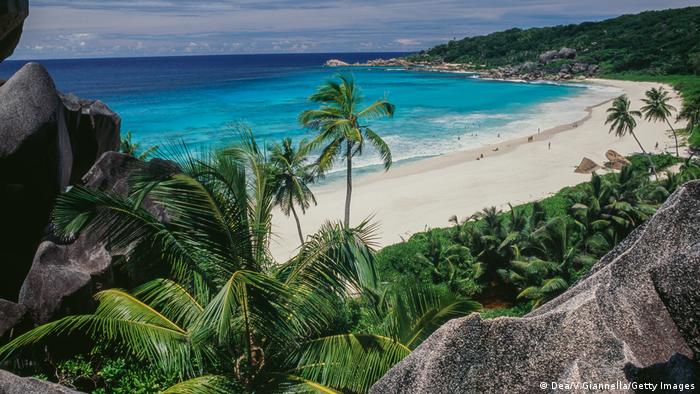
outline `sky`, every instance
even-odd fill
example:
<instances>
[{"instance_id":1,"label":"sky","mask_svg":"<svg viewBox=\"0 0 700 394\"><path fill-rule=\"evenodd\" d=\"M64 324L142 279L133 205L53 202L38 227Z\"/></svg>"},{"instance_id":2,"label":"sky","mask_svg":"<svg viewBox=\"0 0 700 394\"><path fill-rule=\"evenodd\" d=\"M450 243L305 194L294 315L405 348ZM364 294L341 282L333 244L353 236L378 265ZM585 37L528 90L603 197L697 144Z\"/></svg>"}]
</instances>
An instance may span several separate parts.
<instances>
[{"instance_id":1,"label":"sky","mask_svg":"<svg viewBox=\"0 0 700 394\"><path fill-rule=\"evenodd\" d=\"M26 21L23 35L12 59L193 55L250 53L362 52L418 51L452 39L484 34L513 27L547 26L605 19L623 14L655 9L676 8L699 4L697 0L393 0L61 0L30 0L30 15Z\"/></svg>"}]
</instances>

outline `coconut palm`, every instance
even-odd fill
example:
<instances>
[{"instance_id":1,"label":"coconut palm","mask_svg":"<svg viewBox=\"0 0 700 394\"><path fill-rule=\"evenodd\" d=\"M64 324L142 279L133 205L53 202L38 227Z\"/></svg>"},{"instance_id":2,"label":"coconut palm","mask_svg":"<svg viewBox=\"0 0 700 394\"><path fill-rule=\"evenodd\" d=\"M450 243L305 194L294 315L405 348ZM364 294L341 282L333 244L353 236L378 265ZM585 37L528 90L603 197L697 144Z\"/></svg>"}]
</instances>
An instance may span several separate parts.
<instances>
[{"instance_id":1,"label":"coconut palm","mask_svg":"<svg viewBox=\"0 0 700 394\"><path fill-rule=\"evenodd\" d=\"M309 99L313 102L321 104L320 109L306 110L300 116L300 121L306 127L317 130L319 134L312 142L313 147L325 144L318 160L319 171L325 172L332 166L335 159L342 157L346 162L346 193L344 223L345 227L349 227L352 189L352 158L362 153L367 143L376 148L383 162L385 170L389 169L392 163L392 155L388 145L366 122L373 119L393 116L395 106L385 99L380 99L366 107L359 108L364 98L351 76L341 75L335 80L331 80L320 86L317 90Z\"/></svg>"},{"instance_id":2,"label":"coconut palm","mask_svg":"<svg viewBox=\"0 0 700 394\"><path fill-rule=\"evenodd\" d=\"M536 257L523 257L517 252L516 257L510 264L509 269L500 269L498 272L504 282L511 284L518 289L517 299L529 300L533 301L532 308L533 310L565 291L568 288L569 284L560 274L561 269L558 263L541 259Z\"/></svg>"},{"instance_id":3,"label":"coconut palm","mask_svg":"<svg viewBox=\"0 0 700 394\"><path fill-rule=\"evenodd\" d=\"M293 215L297 228L300 241L303 246L304 239L299 217L294 206L299 207L304 214L311 204L316 205L316 200L308 185L314 181L314 172L312 166L307 163L308 145L305 141L301 141L295 149L290 138L285 138L280 144L276 144L271 147L270 160L275 170L276 186L274 201L286 216Z\"/></svg>"},{"instance_id":4,"label":"coconut palm","mask_svg":"<svg viewBox=\"0 0 700 394\"><path fill-rule=\"evenodd\" d=\"M147 159L151 156L160 148L156 145L151 146L142 151L141 149L141 145L132 141L132 135L131 131L128 131L125 136L121 139L120 144L120 152L137 158L142 161Z\"/></svg>"},{"instance_id":5,"label":"coconut palm","mask_svg":"<svg viewBox=\"0 0 700 394\"><path fill-rule=\"evenodd\" d=\"M460 297L440 287L414 284L395 288L387 288L372 300L373 309L370 313L369 319L380 329L373 335L348 333L329 336L310 341L301 353L300 363L306 366L301 375L312 381L328 381L332 387L345 387L348 392L367 392L372 385L388 371L386 360L400 360L411 352L436 329L451 319L465 316L481 309L481 305L464 297Z\"/></svg>"},{"instance_id":6,"label":"coconut palm","mask_svg":"<svg viewBox=\"0 0 700 394\"><path fill-rule=\"evenodd\" d=\"M377 280L374 265L373 235L376 227L365 222L349 230L339 223L326 223L304 243L296 257L279 264L270 257L271 217L275 191L275 170L253 138L248 133L238 146L196 157L184 148L170 154L176 157L181 170L159 163L144 163L129 180L130 191L125 197L77 186L57 199L53 220L59 236L71 239L83 231L97 231L113 248L124 250L130 263L142 265L155 258L169 272L164 278L149 281L130 292L113 288L97 293L98 308L93 314L69 316L33 329L0 348L0 359L21 355L24 348L40 343L50 345L56 336L82 333L98 343L109 345L111 350L139 359L181 380L165 393L199 393L305 391L334 392L369 386L408 352L398 336L373 333L352 334L334 331L340 303L346 298L376 294ZM354 338L352 353L334 351L324 354L324 364L315 362L309 352L319 343L331 343L339 335ZM411 324L427 334L443 317L460 315L452 310L436 315L432 309ZM371 362L372 372L354 376L346 368ZM353 378L336 381L330 378L341 374Z\"/></svg>"},{"instance_id":7,"label":"coconut palm","mask_svg":"<svg viewBox=\"0 0 700 394\"><path fill-rule=\"evenodd\" d=\"M691 99L684 100L683 105L679 114L678 115L678 119L682 119L687 121L686 132L689 134L693 132L694 128L700 124L700 96L696 96Z\"/></svg>"},{"instance_id":8,"label":"coconut palm","mask_svg":"<svg viewBox=\"0 0 700 394\"><path fill-rule=\"evenodd\" d=\"M666 122L671 129L675 140L677 158L679 155L679 151L677 134L673 126L670 121L671 113L677 109L668 102L672 99L669 96L667 91L661 87L659 88L652 88L645 93L646 98L642 99L645 104L641 109L645 119L649 121L661 121Z\"/></svg>"},{"instance_id":9,"label":"coconut palm","mask_svg":"<svg viewBox=\"0 0 700 394\"><path fill-rule=\"evenodd\" d=\"M634 132L637 124L635 118L636 117L641 118L642 115L640 111L634 110L630 110L630 101L626 95L623 95L616 98L613 102L611 107L607 111L608 115L604 124L610 124L609 132L614 132L617 137L622 138L628 134L632 135L644 155L647 156L647 152L644 148ZM652 170L656 177L656 171L653 163L649 157Z\"/></svg>"}]
</instances>

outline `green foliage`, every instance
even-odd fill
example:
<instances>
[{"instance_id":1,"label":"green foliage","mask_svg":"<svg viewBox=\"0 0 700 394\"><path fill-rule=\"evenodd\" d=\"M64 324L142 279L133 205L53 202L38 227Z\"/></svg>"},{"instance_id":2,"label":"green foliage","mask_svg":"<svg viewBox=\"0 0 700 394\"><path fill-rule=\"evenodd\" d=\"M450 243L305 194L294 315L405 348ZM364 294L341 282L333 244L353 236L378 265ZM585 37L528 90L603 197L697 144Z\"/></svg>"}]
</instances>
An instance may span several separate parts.
<instances>
[{"instance_id":1,"label":"green foliage","mask_svg":"<svg viewBox=\"0 0 700 394\"><path fill-rule=\"evenodd\" d=\"M516 28L487 35L454 40L435 47L412 57L418 59L439 59L448 62L463 62L479 66L492 67L536 61L539 54L549 50L557 50L563 47L575 48L578 53L577 60L600 65L605 72L637 71L654 74L699 74L700 32L700 6L660 11L649 11L634 15L625 15L603 21L541 28L521 29Z\"/></svg>"},{"instance_id":2,"label":"green foliage","mask_svg":"<svg viewBox=\"0 0 700 394\"><path fill-rule=\"evenodd\" d=\"M297 225L300 240L303 245L304 239L296 207L301 209L303 215L312 204L316 206L316 199L308 185L313 183L317 175L315 166L307 163L309 146L304 139L295 147L290 138L285 138L281 143L272 145L270 159L274 175L275 189L274 199L275 205L279 207L286 216L293 215Z\"/></svg>"},{"instance_id":3,"label":"green foliage","mask_svg":"<svg viewBox=\"0 0 700 394\"><path fill-rule=\"evenodd\" d=\"M531 311L531 307L530 303L525 302L509 307L500 307L488 309L483 310L480 314L482 319L488 319L500 317L521 317L525 315Z\"/></svg>"},{"instance_id":4,"label":"green foliage","mask_svg":"<svg viewBox=\"0 0 700 394\"><path fill-rule=\"evenodd\" d=\"M151 394L160 393L176 382L174 377L163 374L157 369L147 368L138 360L119 357L105 357L101 355L105 350L96 348L88 355L78 355L61 361L56 364L52 375L57 383L78 390L94 394ZM49 375L42 373L33 375L37 379L49 380Z\"/></svg>"},{"instance_id":5,"label":"green foliage","mask_svg":"<svg viewBox=\"0 0 700 394\"><path fill-rule=\"evenodd\" d=\"M156 153L159 148L157 145L154 145L142 150L139 143L132 142L132 135L131 131L128 131L125 136L121 138L120 145L120 152L137 158L142 161L146 160L150 157Z\"/></svg>"},{"instance_id":6,"label":"green foliage","mask_svg":"<svg viewBox=\"0 0 700 394\"><path fill-rule=\"evenodd\" d=\"M595 262L653 214L655 210L679 185L700 175L700 162L664 154L649 157L640 155L630 157L631 164L618 172L592 176L591 181L563 189L554 195L538 202L516 206L505 212L492 208L487 208L461 221L454 217L450 220L455 224L452 228L431 230L416 234L407 241L381 249L376 260L383 276L398 284L405 284L418 281L448 288L452 282L478 284L468 295L487 305L495 305L481 313L486 318L501 316L519 316L557 296L586 275ZM648 174L651 168L663 170L680 163L680 172L665 174L657 181L651 181ZM454 276L437 275L436 267L455 265L465 269L453 270Z\"/></svg>"},{"instance_id":7,"label":"green foliage","mask_svg":"<svg viewBox=\"0 0 700 394\"><path fill-rule=\"evenodd\" d=\"M278 187L279 166L271 160L249 131L241 130L241 141L235 146L194 157L183 145L178 161L181 172L159 167L160 162L144 163L129 180L130 192L125 197L76 186L58 198L53 220L58 234L70 240L86 228L101 229L113 246L132 251L125 256L136 268L141 264L158 264L166 267L166 277L147 282L130 291L106 289L96 294L97 310L91 314L64 317L24 333L0 349L0 359L32 357L25 351L42 344L51 352L59 339L68 335L90 339L103 345L106 353L132 359L160 375L141 375L136 371L126 371L116 362L97 368L79 357L58 368L59 375L72 382L95 377L131 382L134 390L162 390L168 393L311 391L364 391L447 319L466 315L480 308L479 304L447 288L410 286L398 288L381 284L375 269L373 240L376 226L366 221L351 229L330 221L306 239L295 257L278 263L270 257L271 213ZM353 297L360 297L364 310L355 316L343 316L353 306ZM351 332L347 329L362 319L372 331ZM157 216L143 206L145 198L166 213ZM368 366L358 374L357 364ZM451 252L446 268L454 261ZM145 247L153 253L141 254ZM165 381L157 376L173 377Z\"/></svg>"},{"instance_id":8,"label":"green foliage","mask_svg":"<svg viewBox=\"0 0 700 394\"><path fill-rule=\"evenodd\" d=\"M700 131L696 128L695 128L688 138L688 146L693 149L697 150L700 149Z\"/></svg>"}]
</instances>

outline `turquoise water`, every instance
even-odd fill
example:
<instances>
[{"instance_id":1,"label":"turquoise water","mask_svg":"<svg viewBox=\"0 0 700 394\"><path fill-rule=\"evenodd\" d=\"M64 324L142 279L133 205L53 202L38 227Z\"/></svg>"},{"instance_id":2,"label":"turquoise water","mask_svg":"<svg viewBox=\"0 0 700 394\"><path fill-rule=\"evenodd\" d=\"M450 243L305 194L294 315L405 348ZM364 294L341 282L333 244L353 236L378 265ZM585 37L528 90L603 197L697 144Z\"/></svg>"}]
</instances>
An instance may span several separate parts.
<instances>
[{"instance_id":1,"label":"turquoise water","mask_svg":"<svg viewBox=\"0 0 700 394\"><path fill-rule=\"evenodd\" d=\"M344 56L316 54L312 55L271 55L45 61L60 89L103 100L122 117L122 131L131 130L135 140L146 145L163 145L181 139L194 146L222 145L234 140L230 125L243 123L250 127L260 141L273 142L288 136L294 139L312 138L313 134L299 125L297 117L300 112L314 106L306 100L317 86L338 72L351 73L362 88L367 102L386 96L397 107L394 119L373 121L373 128L383 135L392 148L395 161L404 162L471 148L517 136L536 133L538 128L543 129L584 117L584 106L601 101L600 96L608 93L577 85L539 84L480 80L469 74L420 72L381 68L326 68L319 66L328 58ZM377 168L378 158L369 151L355 163L369 170ZM0 69L0 77L22 65L18 62L5 62ZM378 56L374 54L351 54L344 57L350 62Z\"/></svg>"}]
</instances>

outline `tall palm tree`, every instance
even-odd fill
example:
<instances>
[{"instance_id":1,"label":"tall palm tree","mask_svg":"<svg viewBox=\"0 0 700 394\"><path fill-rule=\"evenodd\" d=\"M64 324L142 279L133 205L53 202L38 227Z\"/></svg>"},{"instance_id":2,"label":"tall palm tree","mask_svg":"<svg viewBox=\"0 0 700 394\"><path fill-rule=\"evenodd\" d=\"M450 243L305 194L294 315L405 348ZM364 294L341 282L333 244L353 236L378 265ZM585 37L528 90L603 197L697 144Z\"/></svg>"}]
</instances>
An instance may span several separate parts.
<instances>
[{"instance_id":1,"label":"tall palm tree","mask_svg":"<svg viewBox=\"0 0 700 394\"><path fill-rule=\"evenodd\" d=\"M102 229L113 248L123 248L130 263L144 264L155 258L169 272L165 278L152 280L129 292L115 288L97 293L98 307L94 314L69 316L33 329L0 348L0 360L20 355L23 348L40 343L49 345L55 336L81 333L117 352L132 356L178 378L179 382L165 393L203 393L299 391L336 392L369 386L408 353L398 334L334 332L339 303L351 296L375 295L378 284L374 264L373 235L375 227L365 222L349 230L339 223L326 223L306 241L295 257L278 265L270 255L271 213L274 202L274 170L251 135L246 135L238 146L197 157L183 148L177 159L182 171L174 171L172 166L144 165L129 179L130 193L124 197L77 186L57 199L53 220L59 235L71 239L83 231ZM352 362L346 360L349 353L341 351L326 353L321 362L307 353L319 343L330 343L339 335L356 338ZM460 316L453 308L438 315L433 308L411 322L424 335L446 316ZM349 368L372 361L373 370L354 376ZM330 378L339 374L350 378L335 381ZM153 207L164 210L155 215Z\"/></svg>"},{"instance_id":2,"label":"tall palm tree","mask_svg":"<svg viewBox=\"0 0 700 394\"><path fill-rule=\"evenodd\" d=\"M352 191L352 157L361 154L367 142L376 148L383 162L386 171L392 165L392 155L389 147L383 139L365 123L370 119L393 116L395 106L385 99L380 99L366 107L359 108L363 100L361 92L351 76L341 75L335 80L331 80L320 86L317 90L309 99L313 102L321 104L320 109L306 110L300 116L300 121L306 127L317 130L319 134L312 142L313 148L325 143L318 161L319 170L324 172L330 168L336 158L343 157L346 162L346 194L344 224L348 229L350 218L350 207Z\"/></svg>"},{"instance_id":3,"label":"tall palm tree","mask_svg":"<svg viewBox=\"0 0 700 394\"><path fill-rule=\"evenodd\" d=\"M645 104L641 109L645 119L649 121L665 121L671 129L674 136L676 148L676 154L679 158L679 150L677 134L673 126L670 121L671 113L677 109L668 102L672 99L669 96L667 91L661 87L659 88L652 88L645 93L646 98L642 99Z\"/></svg>"},{"instance_id":4,"label":"tall palm tree","mask_svg":"<svg viewBox=\"0 0 700 394\"><path fill-rule=\"evenodd\" d=\"M648 158L653 172L658 179L655 167L652 160L648 156L646 151L634 132L637 124L635 118L636 117L641 118L642 115L640 111L634 110L630 110L630 101L626 95L623 95L616 98L613 102L611 107L607 111L608 115L604 124L610 124L609 133L614 131L616 136L622 138L628 134L632 135L645 156Z\"/></svg>"},{"instance_id":5,"label":"tall palm tree","mask_svg":"<svg viewBox=\"0 0 700 394\"><path fill-rule=\"evenodd\" d=\"M304 139L294 148L291 138L285 138L280 144L276 144L271 147L270 160L275 170L276 186L274 201L276 205L280 207L283 213L288 217L291 213L295 219L300 241L303 246L304 239L299 217L294 206L299 207L304 214L311 204L316 205L316 199L308 185L314 181L314 173L311 165L307 164L308 156L308 145Z\"/></svg>"}]
</instances>

